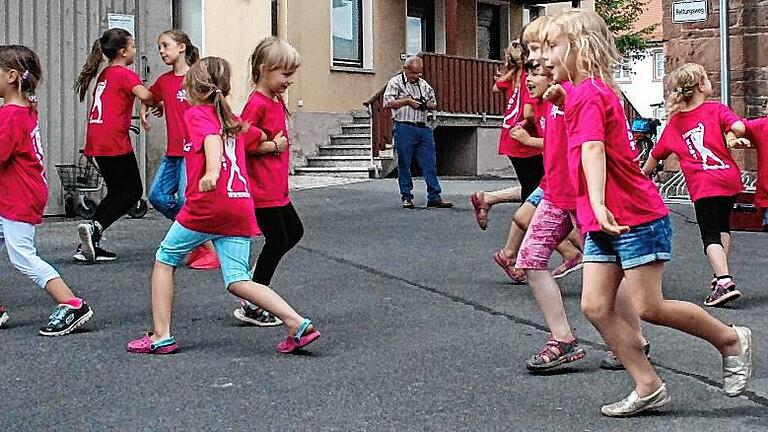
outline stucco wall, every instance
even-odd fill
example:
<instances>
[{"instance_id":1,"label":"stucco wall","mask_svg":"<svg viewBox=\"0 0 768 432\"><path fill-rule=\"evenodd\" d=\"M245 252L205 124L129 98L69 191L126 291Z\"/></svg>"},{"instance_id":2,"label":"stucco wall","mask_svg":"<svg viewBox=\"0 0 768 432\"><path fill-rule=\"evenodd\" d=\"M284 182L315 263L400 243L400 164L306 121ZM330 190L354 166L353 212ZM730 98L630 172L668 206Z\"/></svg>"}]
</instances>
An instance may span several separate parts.
<instances>
[{"instance_id":1,"label":"stucco wall","mask_svg":"<svg viewBox=\"0 0 768 432\"><path fill-rule=\"evenodd\" d=\"M250 92L248 57L258 41L267 36L271 35L271 5L270 0L218 0L204 2L204 21L203 28L205 36L204 56L219 56L229 61L232 67L232 90L231 102L235 112L240 112Z\"/></svg>"},{"instance_id":2,"label":"stucco wall","mask_svg":"<svg viewBox=\"0 0 768 432\"><path fill-rule=\"evenodd\" d=\"M654 110L650 105L660 103L664 101L663 79L654 79L654 58L653 54L662 48L653 48L645 51L645 56L640 60L632 61L630 81L618 81L619 86L641 115L645 117L654 117Z\"/></svg>"}]
</instances>

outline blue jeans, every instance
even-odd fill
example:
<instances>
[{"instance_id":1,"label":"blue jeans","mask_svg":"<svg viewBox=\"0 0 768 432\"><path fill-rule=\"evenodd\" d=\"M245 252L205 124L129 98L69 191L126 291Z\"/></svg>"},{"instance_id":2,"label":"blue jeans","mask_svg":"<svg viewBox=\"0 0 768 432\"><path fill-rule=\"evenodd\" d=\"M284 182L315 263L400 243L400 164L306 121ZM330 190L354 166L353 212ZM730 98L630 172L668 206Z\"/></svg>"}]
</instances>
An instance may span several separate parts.
<instances>
[{"instance_id":1,"label":"blue jeans","mask_svg":"<svg viewBox=\"0 0 768 432\"><path fill-rule=\"evenodd\" d=\"M249 265L251 240L247 237L241 237L227 236L203 233L187 229L177 222L174 222L161 243L156 253L156 261L176 268L193 249L208 241L212 241L221 264L222 274L226 287L233 283L252 280Z\"/></svg>"},{"instance_id":2,"label":"blue jeans","mask_svg":"<svg viewBox=\"0 0 768 432\"><path fill-rule=\"evenodd\" d=\"M403 200L410 200L414 197L412 193L413 185L410 167L414 158L422 171L427 187L428 196L426 201L430 203L440 201L441 188L437 177L435 145L432 130L428 127L420 127L399 122L395 122L394 131L394 141L398 162L398 177L400 193Z\"/></svg>"},{"instance_id":3,"label":"blue jeans","mask_svg":"<svg viewBox=\"0 0 768 432\"><path fill-rule=\"evenodd\" d=\"M186 187L186 171L183 157L169 156L165 156L161 163L151 186L148 198L153 207L170 220L174 220L184 204Z\"/></svg>"},{"instance_id":4,"label":"blue jeans","mask_svg":"<svg viewBox=\"0 0 768 432\"><path fill-rule=\"evenodd\" d=\"M615 236L600 231L587 233L584 245L583 262L612 263L617 263L625 270L658 261L662 262L671 260L672 254L672 243L673 231L669 215L654 221L631 227L629 232Z\"/></svg>"}]
</instances>

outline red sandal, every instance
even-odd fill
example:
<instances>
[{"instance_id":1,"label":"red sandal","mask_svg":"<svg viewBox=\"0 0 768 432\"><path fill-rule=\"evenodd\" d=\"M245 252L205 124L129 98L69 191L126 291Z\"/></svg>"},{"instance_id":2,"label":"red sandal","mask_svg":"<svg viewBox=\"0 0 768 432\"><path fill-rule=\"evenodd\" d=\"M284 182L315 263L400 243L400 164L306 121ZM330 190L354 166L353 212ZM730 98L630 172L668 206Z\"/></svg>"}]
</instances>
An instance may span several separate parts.
<instances>
[{"instance_id":1,"label":"red sandal","mask_svg":"<svg viewBox=\"0 0 768 432\"><path fill-rule=\"evenodd\" d=\"M494 261L504 270L507 275L511 280L513 284L521 285L527 283L527 278L523 269L515 268L515 260L507 257L500 251L493 256Z\"/></svg>"},{"instance_id":2,"label":"red sandal","mask_svg":"<svg viewBox=\"0 0 768 432\"><path fill-rule=\"evenodd\" d=\"M476 192L471 195L470 200L474 209L477 222L481 230L486 230L488 222L488 214L491 207L484 201L484 192Z\"/></svg>"}]
</instances>

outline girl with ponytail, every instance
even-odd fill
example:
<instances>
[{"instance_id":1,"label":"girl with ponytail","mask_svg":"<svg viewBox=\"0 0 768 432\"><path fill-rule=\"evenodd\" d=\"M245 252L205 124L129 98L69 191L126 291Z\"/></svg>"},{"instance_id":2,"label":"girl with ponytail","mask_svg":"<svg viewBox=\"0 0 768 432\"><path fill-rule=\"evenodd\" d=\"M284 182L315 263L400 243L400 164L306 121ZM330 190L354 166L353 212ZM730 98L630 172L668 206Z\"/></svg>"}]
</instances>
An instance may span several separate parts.
<instances>
[{"instance_id":1,"label":"girl with ponytail","mask_svg":"<svg viewBox=\"0 0 768 432\"><path fill-rule=\"evenodd\" d=\"M101 248L99 244L104 231L132 208L142 196L143 188L137 161L129 135L135 97L152 104L153 95L142 83L141 78L128 67L134 63L136 50L133 36L126 30L115 28L107 31L94 43L90 54L74 86L74 90L80 101L84 101L92 80L97 77L87 126L85 156L94 158L109 191L97 207L93 220L78 225L78 232L81 242L74 256L75 260L93 262L115 260L117 255ZM98 72L105 56L108 61L106 68Z\"/></svg>"}]
</instances>

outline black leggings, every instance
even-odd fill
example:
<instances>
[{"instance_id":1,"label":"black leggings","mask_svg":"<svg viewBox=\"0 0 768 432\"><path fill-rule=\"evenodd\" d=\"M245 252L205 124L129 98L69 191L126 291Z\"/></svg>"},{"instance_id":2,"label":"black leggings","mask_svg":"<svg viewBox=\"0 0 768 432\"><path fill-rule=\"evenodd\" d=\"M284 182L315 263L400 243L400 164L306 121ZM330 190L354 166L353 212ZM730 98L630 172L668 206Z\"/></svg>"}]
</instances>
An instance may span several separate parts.
<instances>
[{"instance_id":1,"label":"black leggings","mask_svg":"<svg viewBox=\"0 0 768 432\"><path fill-rule=\"evenodd\" d=\"M258 225L264 236L265 243L257 261L252 281L265 285L269 285L276 269L282 257L296 245L303 236L303 224L291 203L283 207L257 208L255 212Z\"/></svg>"},{"instance_id":2,"label":"black leggings","mask_svg":"<svg viewBox=\"0 0 768 432\"><path fill-rule=\"evenodd\" d=\"M539 155L525 158L509 157L521 186L521 201L524 202L528 197L539 185L541 180L544 175L543 156Z\"/></svg>"},{"instance_id":3,"label":"black leggings","mask_svg":"<svg viewBox=\"0 0 768 432\"><path fill-rule=\"evenodd\" d=\"M700 231L705 253L708 246L714 244L722 245L721 237L721 233L730 233L730 217L734 204L736 200L736 196L716 196L701 198L694 202L695 214Z\"/></svg>"},{"instance_id":4,"label":"black leggings","mask_svg":"<svg viewBox=\"0 0 768 432\"><path fill-rule=\"evenodd\" d=\"M94 158L98 166L107 188L107 193L97 207L93 220L101 225L103 231L124 215L136 204L143 194L143 189L137 161L135 156L132 152L125 155L117 156L98 156Z\"/></svg>"}]
</instances>

